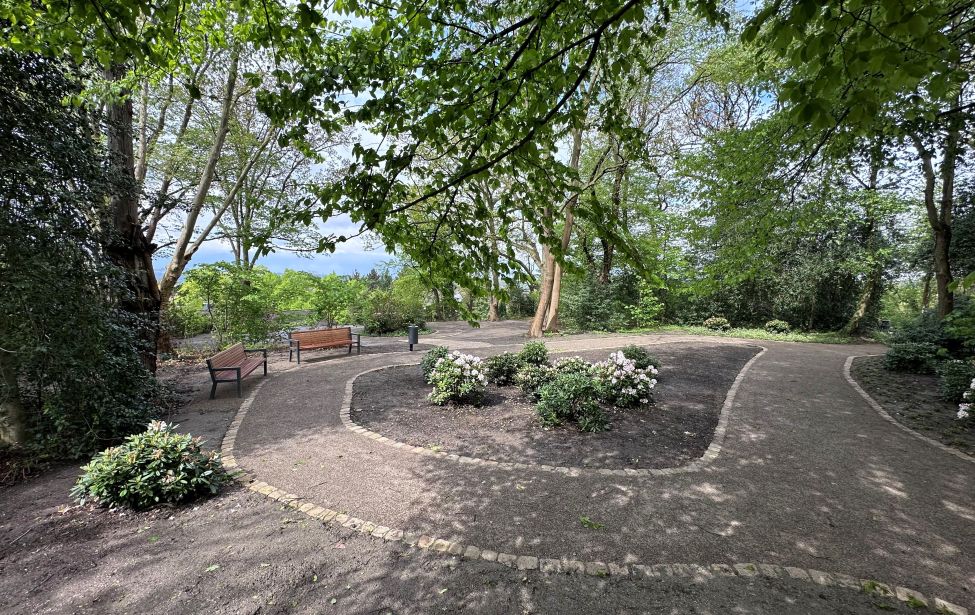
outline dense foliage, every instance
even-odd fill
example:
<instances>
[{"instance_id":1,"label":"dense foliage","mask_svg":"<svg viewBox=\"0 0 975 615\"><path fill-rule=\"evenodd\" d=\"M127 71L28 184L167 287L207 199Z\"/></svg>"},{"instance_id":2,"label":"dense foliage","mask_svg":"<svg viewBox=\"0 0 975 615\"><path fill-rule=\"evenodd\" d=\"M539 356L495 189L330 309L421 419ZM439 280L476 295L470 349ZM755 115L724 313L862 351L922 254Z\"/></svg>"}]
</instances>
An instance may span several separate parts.
<instances>
[{"instance_id":1,"label":"dense foliage","mask_svg":"<svg viewBox=\"0 0 975 615\"><path fill-rule=\"evenodd\" d=\"M153 421L145 432L131 435L121 444L98 453L82 470L82 474L72 490L72 495L81 503L92 502L111 507L124 507L143 509L162 504L179 504L207 495L216 494L229 478L222 465L219 453L215 451L204 452L201 447L202 439L174 432L174 426L160 421Z\"/></svg>"},{"instance_id":2,"label":"dense foliage","mask_svg":"<svg viewBox=\"0 0 975 615\"><path fill-rule=\"evenodd\" d=\"M34 56L18 55L0 49L0 342L0 443L26 444L58 457L76 458L87 455L144 426L156 410L157 385L142 361L139 329L147 325L118 307L130 291L123 274L107 257L104 246L109 243L106 204L113 177L106 177L102 166L103 152L91 133L92 117L83 109L63 106L62 100L78 93L78 83L64 74L70 67Z\"/></svg>"}]
</instances>

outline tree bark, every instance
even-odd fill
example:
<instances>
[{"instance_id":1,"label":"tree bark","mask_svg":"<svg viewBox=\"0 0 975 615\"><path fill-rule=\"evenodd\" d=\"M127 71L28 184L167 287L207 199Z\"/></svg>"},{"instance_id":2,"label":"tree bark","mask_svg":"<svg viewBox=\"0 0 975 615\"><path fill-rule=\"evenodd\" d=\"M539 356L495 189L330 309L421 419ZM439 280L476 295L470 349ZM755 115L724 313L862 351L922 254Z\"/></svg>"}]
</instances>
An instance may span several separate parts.
<instances>
[{"instance_id":1,"label":"tree bark","mask_svg":"<svg viewBox=\"0 0 975 615\"><path fill-rule=\"evenodd\" d=\"M871 197L866 198L865 217L866 248L870 259L870 263L861 294L856 309L842 331L848 335L855 335L861 333L864 328L866 316L871 310L879 297L879 292L886 263L880 261L879 255L880 242L877 215ZM878 188L879 173L882 162L880 150L875 147L870 162L870 172L866 190L875 194Z\"/></svg>"},{"instance_id":2,"label":"tree bark","mask_svg":"<svg viewBox=\"0 0 975 615\"><path fill-rule=\"evenodd\" d=\"M183 228L175 246L173 255L160 283L160 291L163 304L167 302L177 282L194 251L193 247L198 247L200 238L193 242L197 220L204 207L229 130L229 122L234 106L240 51L236 46L231 53L226 84L223 97L217 131L193 201L188 212ZM216 213L206 232L213 229L220 214Z\"/></svg>"},{"instance_id":3,"label":"tree bark","mask_svg":"<svg viewBox=\"0 0 975 615\"><path fill-rule=\"evenodd\" d=\"M0 349L0 376L6 390L6 396L0 403L0 444L17 447L26 443L27 437L27 426L26 413L21 400L18 383L16 361L13 361L12 352Z\"/></svg>"},{"instance_id":4,"label":"tree bark","mask_svg":"<svg viewBox=\"0 0 975 615\"><path fill-rule=\"evenodd\" d=\"M127 291L119 304L122 309L136 317L142 362L154 374L156 370L156 350L159 332L159 314L161 298L152 264L153 247L143 233L139 218L137 185L134 166L133 141L133 106L130 98L126 96L107 105L107 142L109 174L115 179L109 206L112 214L113 234L106 247L107 256L124 272ZM116 65L106 71L106 78L112 82L121 80L126 72L124 67Z\"/></svg>"},{"instance_id":5,"label":"tree bark","mask_svg":"<svg viewBox=\"0 0 975 615\"><path fill-rule=\"evenodd\" d=\"M552 295L554 279L554 273L556 261L554 255L546 244L542 245L542 278L539 290L539 298L538 303L534 317L530 326L528 336L534 338L539 338L543 335L545 326L546 318Z\"/></svg>"},{"instance_id":6,"label":"tree bark","mask_svg":"<svg viewBox=\"0 0 975 615\"><path fill-rule=\"evenodd\" d=\"M933 267L937 293L937 313L939 318L943 318L952 312L954 307L954 295L951 289L952 277L949 259L952 230L952 222L955 172L959 150L959 120L955 117L949 120L941 163L941 197L936 201L936 188L937 178L933 163L934 153L926 147L920 137L911 135L920 159L922 173L925 179L924 196L924 204L934 241Z\"/></svg>"}]
</instances>

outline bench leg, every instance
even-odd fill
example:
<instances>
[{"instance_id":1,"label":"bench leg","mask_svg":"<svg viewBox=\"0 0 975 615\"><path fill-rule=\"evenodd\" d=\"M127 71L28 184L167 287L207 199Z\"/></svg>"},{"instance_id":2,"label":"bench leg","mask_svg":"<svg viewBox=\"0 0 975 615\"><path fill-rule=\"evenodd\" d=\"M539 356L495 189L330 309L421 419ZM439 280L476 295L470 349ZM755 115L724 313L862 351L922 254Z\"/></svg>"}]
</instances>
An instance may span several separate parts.
<instances>
[{"instance_id":1,"label":"bench leg","mask_svg":"<svg viewBox=\"0 0 975 615\"><path fill-rule=\"evenodd\" d=\"M209 397L211 400L215 398L215 393L217 386L217 382L213 382L211 389L210 395Z\"/></svg>"},{"instance_id":2,"label":"bench leg","mask_svg":"<svg viewBox=\"0 0 975 615\"><path fill-rule=\"evenodd\" d=\"M351 354L352 347L351 343L348 348L348 354Z\"/></svg>"},{"instance_id":3,"label":"bench leg","mask_svg":"<svg viewBox=\"0 0 975 615\"><path fill-rule=\"evenodd\" d=\"M357 354L361 354L361 339L357 339L356 345L357 353Z\"/></svg>"},{"instance_id":4,"label":"bench leg","mask_svg":"<svg viewBox=\"0 0 975 615\"><path fill-rule=\"evenodd\" d=\"M297 362L300 366L301 358L301 354L300 345L299 348L297 350Z\"/></svg>"},{"instance_id":5,"label":"bench leg","mask_svg":"<svg viewBox=\"0 0 975 615\"><path fill-rule=\"evenodd\" d=\"M293 347L289 347L289 364L292 360L293 350Z\"/></svg>"},{"instance_id":6,"label":"bench leg","mask_svg":"<svg viewBox=\"0 0 975 615\"><path fill-rule=\"evenodd\" d=\"M265 376L267 375L267 360L265 360L263 364L264 377Z\"/></svg>"},{"instance_id":7,"label":"bench leg","mask_svg":"<svg viewBox=\"0 0 975 615\"><path fill-rule=\"evenodd\" d=\"M242 397L242 395L241 378L237 378L237 390L238 398Z\"/></svg>"}]
</instances>

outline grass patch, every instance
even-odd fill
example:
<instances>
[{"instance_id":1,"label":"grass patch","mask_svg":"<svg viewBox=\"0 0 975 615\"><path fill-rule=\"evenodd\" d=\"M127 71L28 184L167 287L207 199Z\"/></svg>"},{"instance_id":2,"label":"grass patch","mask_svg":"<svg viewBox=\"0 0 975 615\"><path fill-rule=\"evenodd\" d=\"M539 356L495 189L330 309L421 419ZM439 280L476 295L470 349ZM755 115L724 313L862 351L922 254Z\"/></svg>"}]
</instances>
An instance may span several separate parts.
<instances>
[{"instance_id":1,"label":"grass patch","mask_svg":"<svg viewBox=\"0 0 975 615\"><path fill-rule=\"evenodd\" d=\"M622 333L654 333L669 332L718 337L794 342L834 344L845 344L858 343L866 340L867 338L847 336L837 332L804 332L772 333L760 328L735 328L725 331L710 330L702 326L664 325L648 329L636 329L624 331Z\"/></svg>"}]
</instances>

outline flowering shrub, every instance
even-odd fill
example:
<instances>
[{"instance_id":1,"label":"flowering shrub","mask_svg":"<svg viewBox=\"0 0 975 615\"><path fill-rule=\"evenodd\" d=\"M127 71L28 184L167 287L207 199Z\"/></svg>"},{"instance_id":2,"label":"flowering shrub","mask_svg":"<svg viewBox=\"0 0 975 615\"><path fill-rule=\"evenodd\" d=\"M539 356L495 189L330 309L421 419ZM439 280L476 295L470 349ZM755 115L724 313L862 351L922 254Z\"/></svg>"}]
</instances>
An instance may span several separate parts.
<instances>
[{"instance_id":1,"label":"flowering shrub","mask_svg":"<svg viewBox=\"0 0 975 615\"><path fill-rule=\"evenodd\" d=\"M71 491L72 496L81 503L91 501L108 506L126 506L140 510L162 503L179 503L209 494L215 494L228 479L217 451L205 452L201 450L202 439L174 432L174 426L161 421L152 421L147 431L129 436L123 444L105 450L95 456L90 463L82 468L83 473Z\"/></svg>"},{"instance_id":2,"label":"flowering shrub","mask_svg":"<svg viewBox=\"0 0 975 615\"><path fill-rule=\"evenodd\" d=\"M420 365L426 382L430 384L430 376L438 360L447 357L451 351L445 346L436 346L428 351L421 360Z\"/></svg>"},{"instance_id":3,"label":"flowering shrub","mask_svg":"<svg viewBox=\"0 0 975 615\"><path fill-rule=\"evenodd\" d=\"M659 360L653 355L648 352L645 348L634 345L625 346L621 351L626 358L634 361L636 367L640 369L646 369L651 366L659 368L661 364Z\"/></svg>"},{"instance_id":4,"label":"flowering shrub","mask_svg":"<svg viewBox=\"0 0 975 615\"><path fill-rule=\"evenodd\" d=\"M554 364L552 369L556 372L556 375L564 373L578 373L586 375L591 375L593 370L593 365L580 357L577 356L573 357L568 357L557 359Z\"/></svg>"},{"instance_id":5,"label":"flowering shrub","mask_svg":"<svg viewBox=\"0 0 975 615\"><path fill-rule=\"evenodd\" d=\"M525 365L534 365L538 366L547 364L548 356L548 350L544 343L539 341L533 341L525 344L519 354L520 361Z\"/></svg>"},{"instance_id":6,"label":"flowering shrub","mask_svg":"<svg viewBox=\"0 0 975 615\"><path fill-rule=\"evenodd\" d=\"M530 397L536 398L540 388L549 382L554 378L556 373L553 368L546 365L524 365L517 374L515 380L524 393Z\"/></svg>"},{"instance_id":7,"label":"flowering shrub","mask_svg":"<svg viewBox=\"0 0 975 615\"><path fill-rule=\"evenodd\" d=\"M975 425L975 409L973 409L973 405L975 405L975 378L970 382L969 388L963 395L963 403L959 404L959 409L957 413L957 418L960 420L968 420Z\"/></svg>"},{"instance_id":8,"label":"flowering shrub","mask_svg":"<svg viewBox=\"0 0 975 615\"><path fill-rule=\"evenodd\" d=\"M657 382L655 378L658 370L652 365L645 369L638 368L633 360L626 358L622 352L615 352L610 354L609 358L605 361L595 364L594 369L595 378L599 385L604 399L618 407L625 408L648 403L652 400L652 391Z\"/></svg>"},{"instance_id":9,"label":"flowering shrub","mask_svg":"<svg viewBox=\"0 0 975 615\"><path fill-rule=\"evenodd\" d=\"M727 319L723 317L712 317L707 319L703 322L703 326L708 329L716 331L726 331L730 329L731 325Z\"/></svg>"},{"instance_id":10,"label":"flowering shrub","mask_svg":"<svg viewBox=\"0 0 975 615\"><path fill-rule=\"evenodd\" d=\"M488 358L485 362L487 376L490 381L500 386L510 385L514 383L518 372L522 364L517 354L509 352L507 352Z\"/></svg>"},{"instance_id":11,"label":"flowering shrub","mask_svg":"<svg viewBox=\"0 0 975 615\"><path fill-rule=\"evenodd\" d=\"M764 328L766 332L776 334L776 333L781 334L790 333L791 327L789 323L782 320L774 319L765 323Z\"/></svg>"},{"instance_id":12,"label":"flowering shrub","mask_svg":"<svg viewBox=\"0 0 975 615\"><path fill-rule=\"evenodd\" d=\"M542 423L547 426L557 426L567 422L576 422L581 430L591 432L604 431L608 425L608 420L598 404L600 393L596 382L588 374L571 371L556 373L554 378L539 389L539 400L536 410Z\"/></svg>"},{"instance_id":13,"label":"flowering shrub","mask_svg":"<svg viewBox=\"0 0 975 615\"><path fill-rule=\"evenodd\" d=\"M476 356L465 354L455 351L444 357L437 359L428 379L434 388L429 397L434 404L442 405L449 402L477 404L481 401L487 381L485 370L482 360Z\"/></svg>"},{"instance_id":14,"label":"flowering shrub","mask_svg":"<svg viewBox=\"0 0 975 615\"><path fill-rule=\"evenodd\" d=\"M969 388L969 384L975 377L975 362L958 360L949 360L939 364L936 370L938 375L942 399L949 402L956 403L963 401L963 396Z\"/></svg>"}]
</instances>

